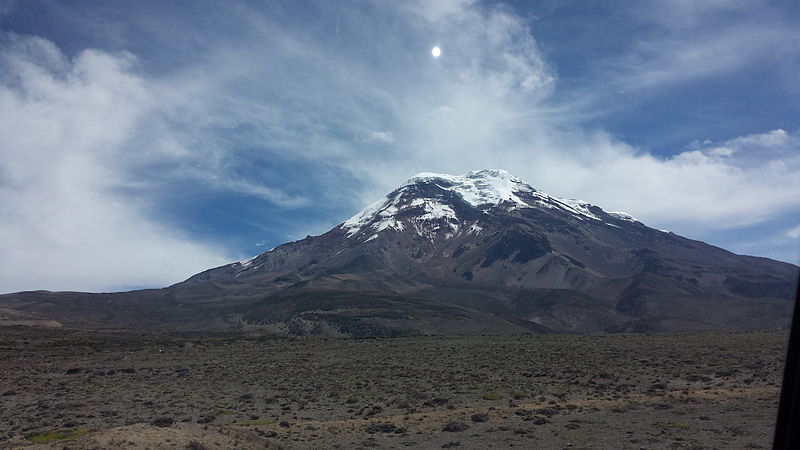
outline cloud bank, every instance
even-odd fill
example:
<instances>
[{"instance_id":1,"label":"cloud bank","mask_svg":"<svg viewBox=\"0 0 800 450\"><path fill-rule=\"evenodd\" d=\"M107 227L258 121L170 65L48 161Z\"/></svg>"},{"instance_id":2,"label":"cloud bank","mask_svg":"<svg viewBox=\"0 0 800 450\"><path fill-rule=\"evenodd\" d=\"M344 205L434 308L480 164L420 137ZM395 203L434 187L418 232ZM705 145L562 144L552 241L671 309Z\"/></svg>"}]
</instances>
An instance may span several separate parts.
<instances>
[{"instance_id":1,"label":"cloud bank","mask_svg":"<svg viewBox=\"0 0 800 450\"><path fill-rule=\"evenodd\" d=\"M42 39L11 36L2 51L3 83L0 87L0 161L0 252L6 262L0 273L0 285L3 291L50 288L61 289L104 290L125 285L132 287L172 283L195 272L227 261L231 257L219 248L196 241L149 218L146 203L142 204L134 197L117 193L130 181L127 164L119 162L136 159L124 153L137 151L126 146L158 102L144 80L133 73L134 58L128 54L112 55L88 49L70 60L51 43Z\"/></svg>"}]
</instances>

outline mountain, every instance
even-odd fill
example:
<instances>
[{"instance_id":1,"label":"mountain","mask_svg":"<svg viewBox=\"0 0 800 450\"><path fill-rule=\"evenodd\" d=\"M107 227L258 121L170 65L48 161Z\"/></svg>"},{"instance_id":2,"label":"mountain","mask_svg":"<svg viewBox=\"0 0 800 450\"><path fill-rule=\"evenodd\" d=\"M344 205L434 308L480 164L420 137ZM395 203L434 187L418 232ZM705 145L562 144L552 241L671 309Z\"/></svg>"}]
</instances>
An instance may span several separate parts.
<instances>
[{"instance_id":1,"label":"mountain","mask_svg":"<svg viewBox=\"0 0 800 450\"><path fill-rule=\"evenodd\" d=\"M162 329L236 329L298 334L371 336L417 333L628 332L774 328L788 325L799 267L765 258L737 255L711 245L647 227L626 213L606 211L585 202L549 196L503 170L480 170L461 176L421 173L326 234L285 244L253 258L206 271L165 289L106 294L30 292L0 296L0 314L15 320L53 320L72 326L140 327Z\"/></svg>"}]
</instances>

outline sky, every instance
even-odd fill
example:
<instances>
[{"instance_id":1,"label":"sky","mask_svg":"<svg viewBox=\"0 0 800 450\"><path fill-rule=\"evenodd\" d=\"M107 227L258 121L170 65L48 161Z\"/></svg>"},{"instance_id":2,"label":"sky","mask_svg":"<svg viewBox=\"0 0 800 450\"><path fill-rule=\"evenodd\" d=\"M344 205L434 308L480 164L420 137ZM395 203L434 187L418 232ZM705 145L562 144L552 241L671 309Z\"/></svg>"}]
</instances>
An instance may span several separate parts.
<instances>
[{"instance_id":1,"label":"sky","mask_svg":"<svg viewBox=\"0 0 800 450\"><path fill-rule=\"evenodd\" d=\"M421 171L460 174L483 168L505 168L546 194L589 201L608 211L626 211L652 228L664 229L736 252L800 264L800 15L800 3L735 0L551 1L230 1L0 0L0 256L0 292L41 289L111 291L171 285L203 270L256 255L282 243L326 232Z\"/></svg>"}]
</instances>

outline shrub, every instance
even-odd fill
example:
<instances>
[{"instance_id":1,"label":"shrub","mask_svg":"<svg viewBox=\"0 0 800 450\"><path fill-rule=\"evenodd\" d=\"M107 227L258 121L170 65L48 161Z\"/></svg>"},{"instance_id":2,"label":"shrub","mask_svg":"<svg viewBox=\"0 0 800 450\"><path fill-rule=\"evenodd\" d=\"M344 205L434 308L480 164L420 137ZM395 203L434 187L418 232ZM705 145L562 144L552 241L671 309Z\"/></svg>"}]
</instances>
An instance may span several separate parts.
<instances>
[{"instance_id":1,"label":"shrub","mask_svg":"<svg viewBox=\"0 0 800 450\"><path fill-rule=\"evenodd\" d=\"M466 430L470 427L468 425L462 422L456 421L449 422L443 427L442 431L447 432L461 432Z\"/></svg>"},{"instance_id":2,"label":"shrub","mask_svg":"<svg viewBox=\"0 0 800 450\"><path fill-rule=\"evenodd\" d=\"M186 446L187 450L205 450L209 449L206 446L199 442L193 440Z\"/></svg>"},{"instance_id":3,"label":"shrub","mask_svg":"<svg viewBox=\"0 0 800 450\"><path fill-rule=\"evenodd\" d=\"M386 422L375 423L371 424L366 427L366 432L371 434L378 433L390 433L395 432L397 428L394 424Z\"/></svg>"},{"instance_id":4,"label":"shrub","mask_svg":"<svg viewBox=\"0 0 800 450\"><path fill-rule=\"evenodd\" d=\"M489 420L489 418L488 414L484 413L476 413L471 416L471 420L474 422L485 422Z\"/></svg>"},{"instance_id":5,"label":"shrub","mask_svg":"<svg viewBox=\"0 0 800 450\"><path fill-rule=\"evenodd\" d=\"M44 443L67 439L74 439L80 437L89 433L89 430L83 429L77 429L72 431L64 430L53 430L46 433L31 436L27 439L34 443Z\"/></svg>"},{"instance_id":6,"label":"shrub","mask_svg":"<svg viewBox=\"0 0 800 450\"><path fill-rule=\"evenodd\" d=\"M151 422L151 425L159 427L168 427L172 426L175 422L174 418L168 417L159 417L161 418L157 418Z\"/></svg>"}]
</instances>

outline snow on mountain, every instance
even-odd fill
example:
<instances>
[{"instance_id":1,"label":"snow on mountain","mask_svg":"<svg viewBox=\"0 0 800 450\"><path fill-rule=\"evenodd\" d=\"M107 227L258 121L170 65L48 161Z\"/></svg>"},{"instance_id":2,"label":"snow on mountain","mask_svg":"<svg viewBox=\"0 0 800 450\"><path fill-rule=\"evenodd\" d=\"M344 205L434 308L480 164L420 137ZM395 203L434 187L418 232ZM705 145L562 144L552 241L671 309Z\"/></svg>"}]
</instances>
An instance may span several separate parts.
<instances>
[{"instance_id":1,"label":"snow on mountain","mask_svg":"<svg viewBox=\"0 0 800 450\"><path fill-rule=\"evenodd\" d=\"M377 238L377 233L389 229L401 232L409 226L419 229L419 223L444 219L453 232L457 231L461 222L454 209L441 198L419 197L410 198L407 194L411 187L422 184L432 184L443 190L456 194L468 204L475 208L485 210L500 206L507 209L528 208L538 208L557 209L568 212L580 220L604 221L594 211L598 209L585 201L555 197L537 190L517 177L502 169L484 169L459 176L433 173L421 173L412 177L385 198L370 205L343 223L341 228L346 231L348 236L353 236L366 229L374 231L365 241ZM607 213L618 220L637 221L625 212ZM399 214L415 208L419 212L412 216ZM481 228L473 223L469 232L475 232Z\"/></svg>"},{"instance_id":2,"label":"snow on mountain","mask_svg":"<svg viewBox=\"0 0 800 450\"><path fill-rule=\"evenodd\" d=\"M378 232L388 228L394 229L401 232L404 228L403 224L394 217L399 210L395 203L399 200L400 194L398 194L387 200L380 200L366 207L360 212L343 223L342 228L348 230L348 237L357 233L372 222L371 228Z\"/></svg>"},{"instance_id":3,"label":"snow on mountain","mask_svg":"<svg viewBox=\"0 0 800 450\"><path fill-rule=\"evenodd\" d=\"M496 205L504 201L524 207L528 205L515 194L523 192L537 192L517 177L502 169L489 169L470 172L463 176L455 176L443 174L427 173L421 173L409 179L403 186L407 186L422 182L433 182L441 187L458 193L465 201L473 206Z\"/></svg>"},{"instance_id":4,"label":"snow on mountain","mask_svg":"<svg viewBox=\"0 0 800 450\"><path fill-rule=\"evenodd\" d=\"M634 222L638 222L638 219L625 212L619 211L613 211L607 213L612 216L621 220L624 220Z\"/></svg>"}]
</instances>

